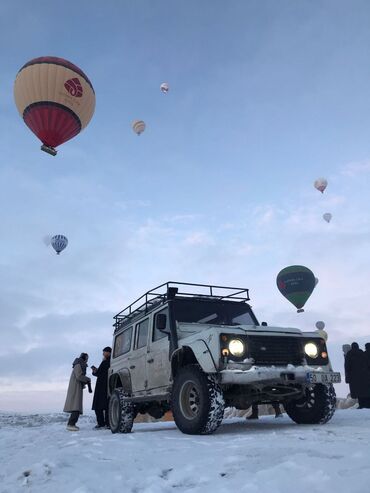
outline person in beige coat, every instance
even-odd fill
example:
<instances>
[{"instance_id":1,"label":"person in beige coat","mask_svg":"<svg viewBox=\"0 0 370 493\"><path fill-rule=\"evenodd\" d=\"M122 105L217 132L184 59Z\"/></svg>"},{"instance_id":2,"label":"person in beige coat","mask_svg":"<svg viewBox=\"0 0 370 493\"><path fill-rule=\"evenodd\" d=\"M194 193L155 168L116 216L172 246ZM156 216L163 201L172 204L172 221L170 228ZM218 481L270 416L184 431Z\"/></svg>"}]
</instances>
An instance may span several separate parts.
<instances>
[{"instance_id":1,"label":"person in beige coat","mask_svg":"<svg viewBox=\"0 0 370 493\"><path fill-rule=\"evenodd\" d=\"M81 353L80 357L75 359L72 366L73 368L70 379L65 403L63 411L71 414L67 426L67 431L78 431L79 429L76 425L80 415L83 413L83 390L87 383L90 391L91 387L90 386L91 380L86 374L88 355L87 353Z\"/></svg>"}]
</instances>

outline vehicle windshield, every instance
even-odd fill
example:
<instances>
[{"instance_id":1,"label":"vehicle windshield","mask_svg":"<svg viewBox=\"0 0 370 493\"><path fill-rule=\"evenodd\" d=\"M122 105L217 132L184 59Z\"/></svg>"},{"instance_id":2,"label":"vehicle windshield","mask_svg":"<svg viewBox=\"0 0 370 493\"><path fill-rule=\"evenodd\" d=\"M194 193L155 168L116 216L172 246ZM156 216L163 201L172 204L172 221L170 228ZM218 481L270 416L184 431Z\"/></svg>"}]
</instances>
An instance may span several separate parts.
<instances>
[{"instance_id":1,"label":"vehicle windshield","mask_svg":"<svg viewBox=\"0 0 370 493\"><path fill-rule=\"evenodd\" d=\"M175 317L178 322L190 323L222 325L258 325L258 322L253 313L249 305L245 303L225 301L182 299L175 299L174 305L175 311Z\"/></svg>"}]
</instances>

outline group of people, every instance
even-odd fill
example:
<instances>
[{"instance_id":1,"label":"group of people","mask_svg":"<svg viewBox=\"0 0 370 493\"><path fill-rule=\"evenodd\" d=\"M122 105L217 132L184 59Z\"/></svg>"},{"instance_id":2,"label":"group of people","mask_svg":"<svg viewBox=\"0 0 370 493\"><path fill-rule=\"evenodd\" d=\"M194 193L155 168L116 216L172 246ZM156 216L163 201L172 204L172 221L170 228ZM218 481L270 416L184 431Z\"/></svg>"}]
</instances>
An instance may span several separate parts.
<instances>
[{"instance_id":1,"label":"group of people","mask_svg":"<svg viewBox=\"0 0 370 493\"><path fill-rule=\"evenodd\" d=\"M78 431L77 422L83 411L83 392L84 388L88 387L90 393L92 393L91 384L91 378L86 375L89 357L87 353L82 353L79 357L74 360L65 403L63 411L71 414L67 424L67 431ZM110 366L111 350L110 346L103 349L103 359L99 367L91 366L92 373L97 379L95 388L92 408L95 412L97 421L96 429L100 429L109 428L108 405L108 391L107 393L108 371Z\"/></svg>"},{"instance_id":2,"label":"group of people","mask_svg":"<svg viewBox=\"0 0 370 493\"><path fill-rule=\"evenodd\" d=\"M343 346L343 350L345 355L345 381L349 384L351 397L354 399L358 399L359 408L370 408L370 343L365 344L365 352L360 348L358 343L354 342L350 345Z\"/></svg>"}]
</instances>

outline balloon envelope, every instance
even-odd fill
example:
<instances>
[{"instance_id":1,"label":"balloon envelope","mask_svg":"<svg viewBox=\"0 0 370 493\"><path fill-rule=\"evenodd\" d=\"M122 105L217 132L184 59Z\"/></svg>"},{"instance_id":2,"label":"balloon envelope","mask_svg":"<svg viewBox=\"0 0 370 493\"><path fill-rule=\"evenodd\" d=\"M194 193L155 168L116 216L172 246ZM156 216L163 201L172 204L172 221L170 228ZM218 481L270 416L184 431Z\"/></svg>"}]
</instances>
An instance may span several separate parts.
<instances>
[{"instance_id":1,"label":"balloon envelope","mask_svg":"<svg viewBox=\"0 0 370 493\"><path fill-rule=\"evenodd\" d=\"M312 271L306 267L297 265L293 265L282 269L277 276L276 282L278 288L282 295L286 298L296 307L298 312L304 311L303 307L312 293L315 287L315 277Z\"/></svg>"},{"instance_id":2,"label":"balloon envelope","mask_svg":"<svg viewBox=\"0 0 370 493\"><path fill-rule=\"evenodd\" d=\"M51 238L51 244L54 249L58 255L67 247L68 243L68 239L63 235L56 235Z\"/></svg>"},{"instance_id":3,"label":"balloon envelope","mask_svg":"<svg viewBox=\"0 0 370 493\"><path fill-rule=\"evenodd\" d=\"M146 126L145 122L141 120L136 120L132 123L132 127L134 131L137 135L139 135L145 130Z\"/></svg>"},{"instance_id":4,"label":"balloon envelope","mask_svg":"<svg viewBox=\"0 0 370 493\"><path fill-rule=\"evenodd\" d=\"M169 87L168 83L162 83L160 87L160 88L163 93L167 93L169 91Z\"/></svg>"},{"instance_id":5,"label":"balloon envelope","mask_svg":"<svg viewBox=\"0 0 370 493\"><path fill-rule=\"evenodd\" d=\"M324 192L327 187L328 183L328 181L324 178L318 178L314 183L314 187L322 193Z\"/></svg>"},{"instance_id":6,"label":"balloon envelope","mask_svg":"<svg viewBox=\"0 0 370 493\"><path fill-rule=\"evenodd\" d=\"M93 115L95 107L95 95L93 87L89 79L81 69L72 63L62 58L48 56L33 59L28 62L19 70L14 83L14 95L17 108L25 123L46 147L53 149L62 144L75 136L87 126Z\"/></svg>"},{"instance_id":7,"label":"balloon envelope","mask_svg":"<svg viewBox=\"0 0 370 493\"><path fill-rule=\"evenodd\" d=\"M326 213L324 215L323 213L323 218L327 223L331 223L330 222L332 218L332 214L330 213Z\"/></svg>"},{"instance_id":8,"label":"balloon envelope","mask_svg":"<svg viewBox=\"0 0 370 493\"><path fill-rule=\"evenodd\" d=\"M323 330L325 327L325 323L322 321L317 321L316 324L315 323L317 329L319 330Z\"/></svg>"}]
</instances>

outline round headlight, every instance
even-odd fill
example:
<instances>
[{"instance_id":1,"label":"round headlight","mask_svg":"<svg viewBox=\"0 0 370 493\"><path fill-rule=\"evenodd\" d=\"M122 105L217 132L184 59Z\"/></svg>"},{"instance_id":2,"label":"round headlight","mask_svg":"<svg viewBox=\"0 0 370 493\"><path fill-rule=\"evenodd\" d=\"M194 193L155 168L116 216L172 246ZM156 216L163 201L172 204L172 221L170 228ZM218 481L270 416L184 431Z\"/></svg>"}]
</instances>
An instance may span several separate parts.
<instances>
[{"instance_id":1,"label":"round headlight","mask_svg":"<svg viewBox=\"0 0 370 493\"><path fill-rule=\"evenodd\" d=\"M310 342L305 345L304 350L307 356L308 356L311 358L315 358L317 357L319 352L318 349L317 345L314 343Z\"/></svg>"},{"instance_id":2,"label":"round headlight","mask_svg":"<svg viewBox=\"0 0 370 493\"><path fill-rule=\"evenodd\" d=\"M245 346L243 342L239 339L231 339L229 343L229 350L232 355L237 357L241 357L244 354L245 350Z\"/></svg>"}]
</instances>

